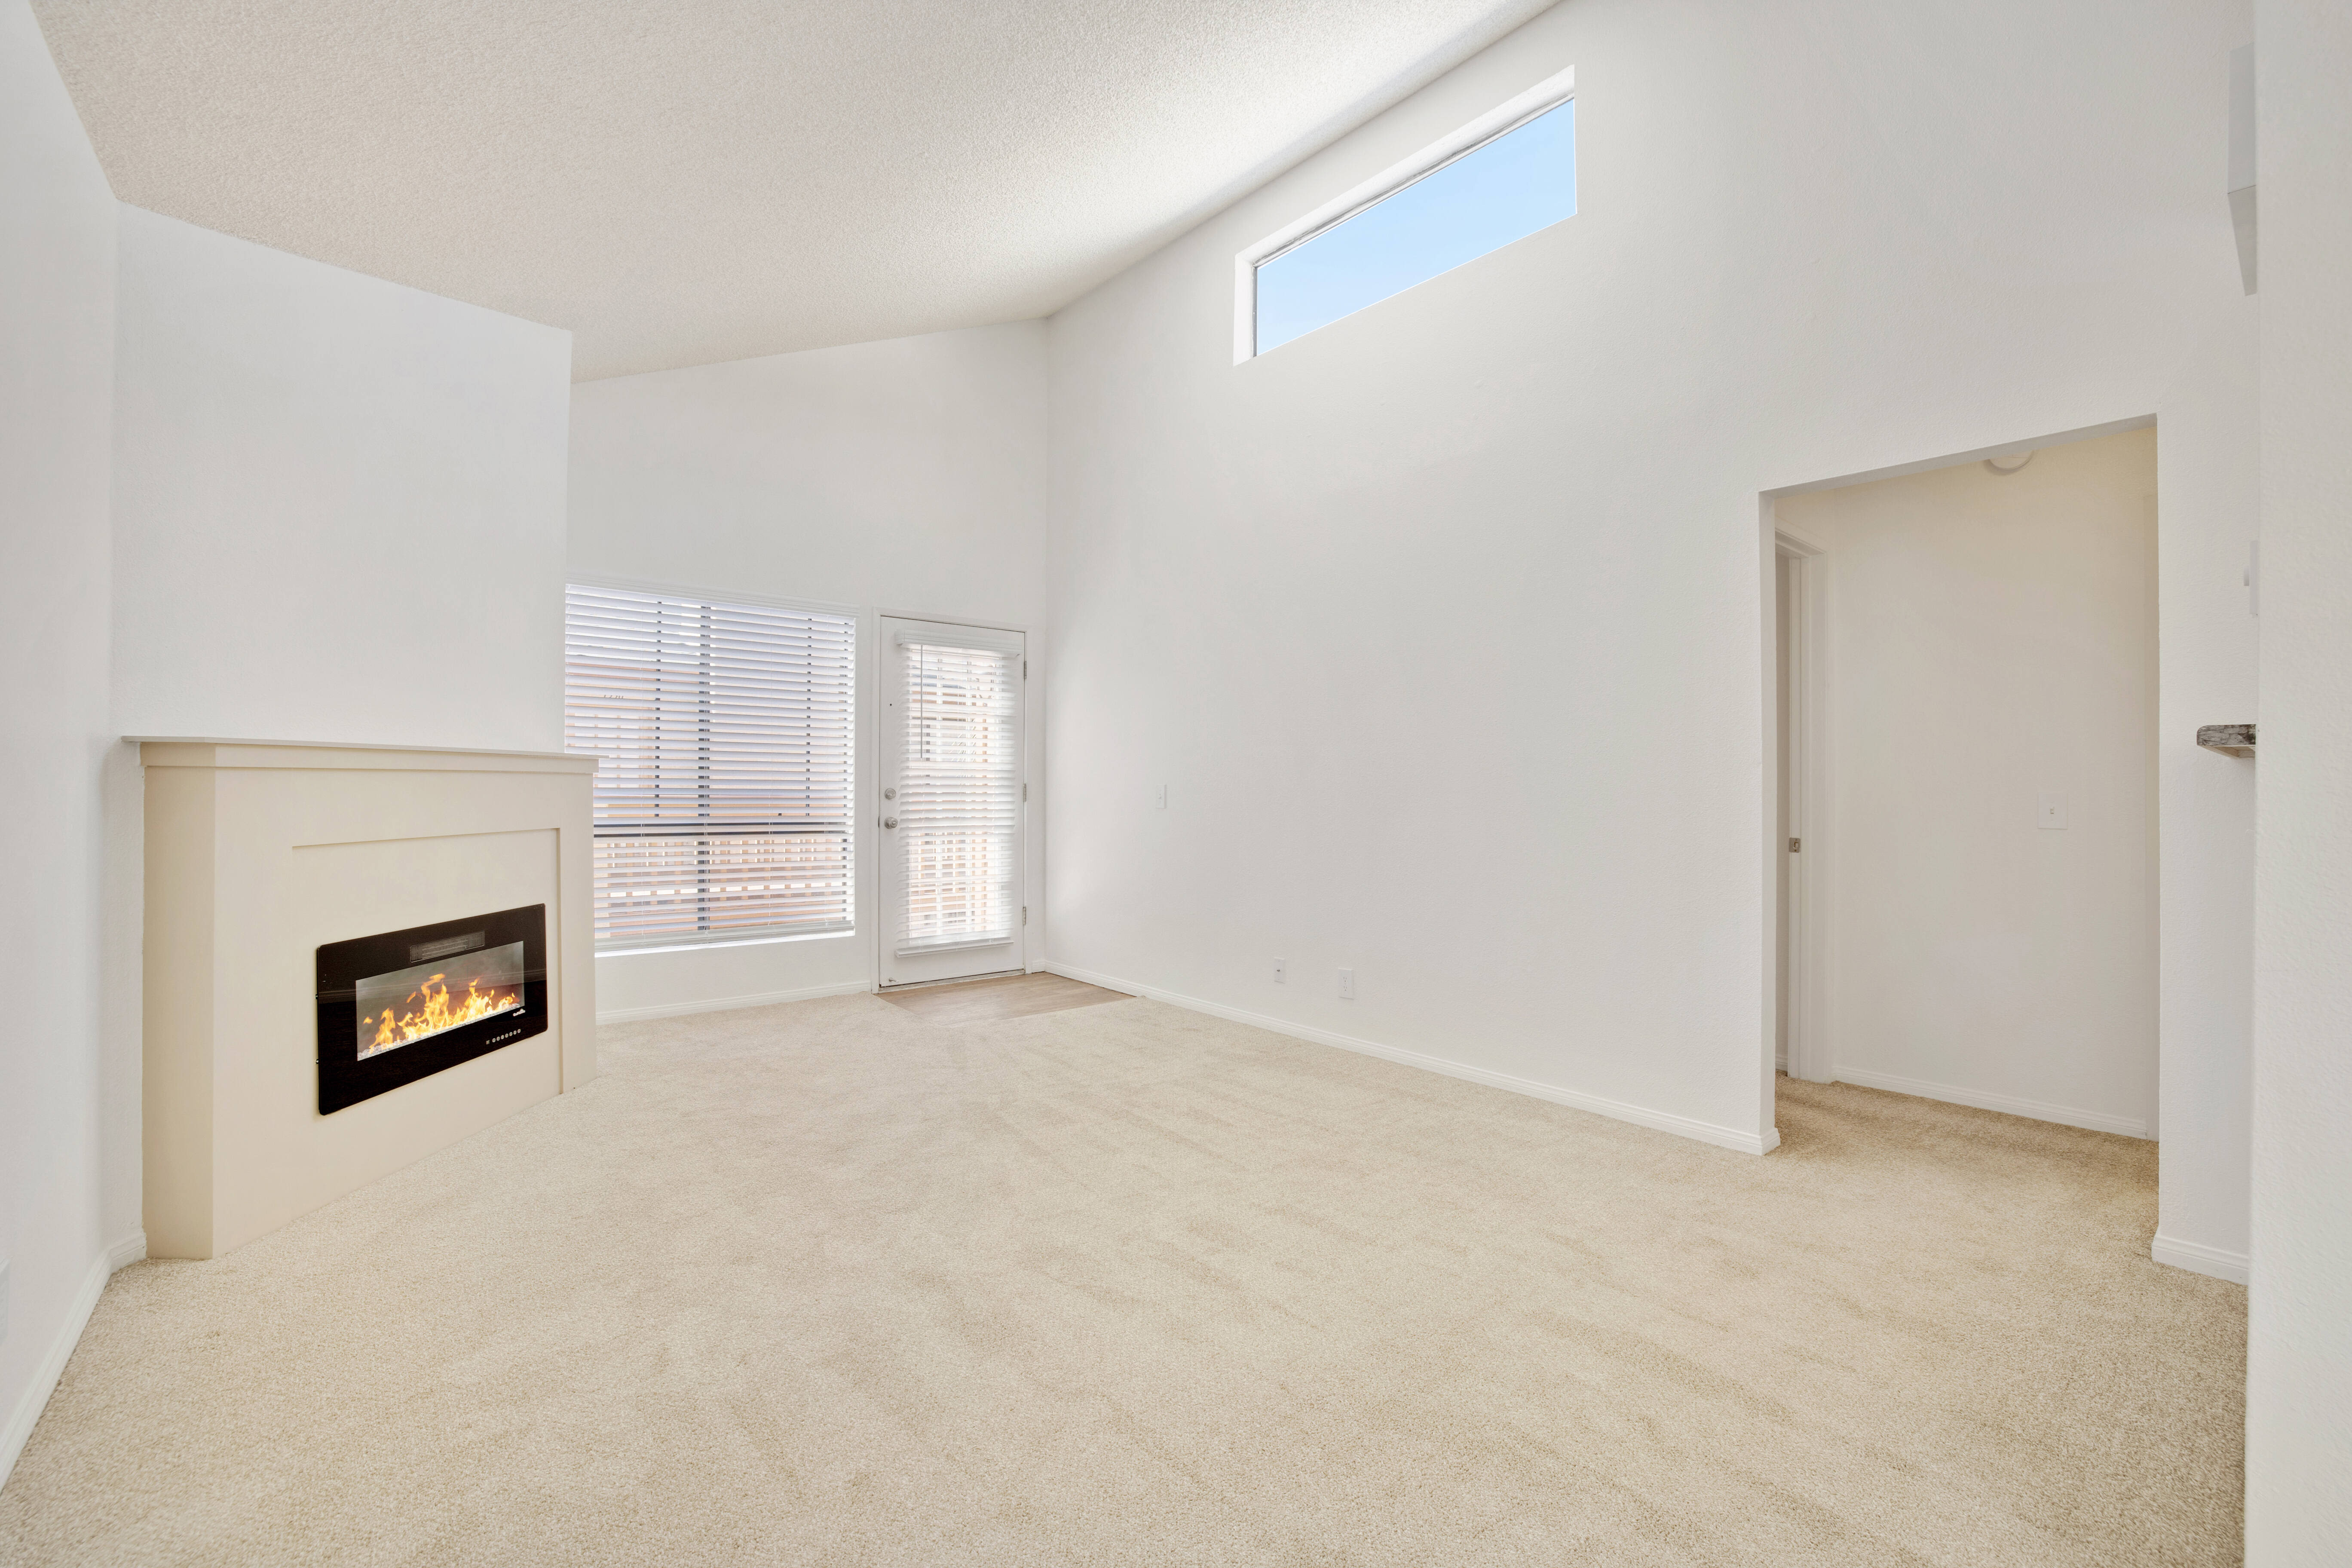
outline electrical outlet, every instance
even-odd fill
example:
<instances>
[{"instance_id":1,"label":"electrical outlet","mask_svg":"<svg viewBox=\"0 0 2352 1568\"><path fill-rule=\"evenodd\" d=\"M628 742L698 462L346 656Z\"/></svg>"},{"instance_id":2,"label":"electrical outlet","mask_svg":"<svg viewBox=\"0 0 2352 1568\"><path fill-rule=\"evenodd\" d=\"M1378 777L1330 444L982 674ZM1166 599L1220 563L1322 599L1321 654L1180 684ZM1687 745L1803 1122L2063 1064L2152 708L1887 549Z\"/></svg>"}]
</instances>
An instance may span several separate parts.
<instances>
[{"instance_id":1,"label":"electrical outlet","mask_svg":"<svg viewBox=\"0 0 2352 1568\"><path fill-rule=\"evenodd\" d=\"M1155 804L1156 808L1165 810L1168 805L1168 787L1163 784L1156 787Z\"/></svg>"},{"instance_id":2,"label":"electrical outlet","mask_svg":"<svg viewBox=\"0 0 2352 1568\"><path fill-rule=\"evenodd\" d=\"M1286 984L1286 960L1277 957L1273 960L1273 979L1275 984Z\"/></svg>"},{"instance_id":3,"label":"electrical outlet","mask_svg":"<svg viewBox=\"0 0 2352 1568\"><path fill-rule=\"evenodd\" d=\"M1355 972L1350 968L1342 968L1338 971L1338 994L1340 999L1355 999Z\"/></svg>"}]
</instances>

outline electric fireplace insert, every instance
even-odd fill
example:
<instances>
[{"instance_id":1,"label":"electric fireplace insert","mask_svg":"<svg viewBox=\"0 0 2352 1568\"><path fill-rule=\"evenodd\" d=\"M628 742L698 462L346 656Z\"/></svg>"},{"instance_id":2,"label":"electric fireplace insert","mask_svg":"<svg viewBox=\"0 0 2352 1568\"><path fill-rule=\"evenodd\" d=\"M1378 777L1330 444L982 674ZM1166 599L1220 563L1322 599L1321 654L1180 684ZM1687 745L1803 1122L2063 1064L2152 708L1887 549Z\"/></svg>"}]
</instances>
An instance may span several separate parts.
<instances>
[{"instance_id":1,"label":"electric fireplace insert","mask_svg":"<svg viewBox=\"0 0 2352 1568\"><path fill-rule=\"evenodd\" d=\"M321 945L317 949L318 1099L320 1114L328 1114L546 1031L545 906L541 904Z\"/></svg>"}]
</instances>

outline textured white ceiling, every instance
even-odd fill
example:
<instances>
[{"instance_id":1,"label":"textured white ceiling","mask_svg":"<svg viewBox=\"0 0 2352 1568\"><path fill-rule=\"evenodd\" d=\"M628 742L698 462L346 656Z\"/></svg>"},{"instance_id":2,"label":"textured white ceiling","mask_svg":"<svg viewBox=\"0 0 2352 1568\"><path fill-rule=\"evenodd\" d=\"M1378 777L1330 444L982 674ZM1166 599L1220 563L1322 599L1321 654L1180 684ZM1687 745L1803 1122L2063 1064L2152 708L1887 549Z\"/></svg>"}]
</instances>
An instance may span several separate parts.
<instances>
[{"instance_id":1,"label":"textured white ceiling","mask_svg":"<svg viewBox=\"0 0 2352 1568\"><path fill-rule=\"evenodd\" d=\"M35 6L118 196L134 205L319 259L572 330L582 379L1041 316L1538 13L1551 0L35 0Z\"/></svg>"}]
</instances>

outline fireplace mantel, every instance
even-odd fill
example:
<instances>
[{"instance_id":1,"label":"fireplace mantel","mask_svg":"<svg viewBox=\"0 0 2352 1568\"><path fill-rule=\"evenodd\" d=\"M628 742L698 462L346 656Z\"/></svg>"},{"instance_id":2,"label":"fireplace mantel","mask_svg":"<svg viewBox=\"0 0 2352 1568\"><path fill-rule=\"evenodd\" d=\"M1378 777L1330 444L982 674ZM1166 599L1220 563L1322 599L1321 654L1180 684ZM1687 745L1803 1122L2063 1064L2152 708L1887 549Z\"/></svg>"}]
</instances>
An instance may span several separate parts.
<instances>
[{"instance_id":1,"label":"fireplace mantel","mask_svg":"<svg viewBox=\"0 0 2352 1568\"><path fill-rule=\"evenodd\" d=\"M590 805L593 755L188 737L135 737L146 772L143 1000L145 1225L152 1257L213 1258L541 1100L583 1085L594 1075ZM545 905L548 1026L541 1033L328 1114L319 1111L315 962L320 945L540 903Z\"/></svg>"},{"instance_id":2,"label":"fireplace mantel","mask_svg":"<svg viewBox=\"0 0 2352 1568\"><path fill-rule=\"evenodd\" d=\"M206 737L124 737L140 747L144 766L341 769L363 770L535 772L593 773L598 761L593 754L459 748L424 748L373 743L273 741Z\"/></svg>"}]
</instances>

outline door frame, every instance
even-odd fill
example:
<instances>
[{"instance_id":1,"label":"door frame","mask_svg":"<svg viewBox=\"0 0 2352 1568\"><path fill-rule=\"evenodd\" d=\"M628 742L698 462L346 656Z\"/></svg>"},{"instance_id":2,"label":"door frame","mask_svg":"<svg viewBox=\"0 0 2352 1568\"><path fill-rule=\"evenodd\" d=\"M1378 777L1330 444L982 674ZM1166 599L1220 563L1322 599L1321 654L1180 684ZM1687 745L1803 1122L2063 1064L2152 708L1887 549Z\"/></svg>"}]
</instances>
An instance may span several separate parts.
<instances>
[{"instance_id":1,"label":"door frame","mask_svg":"<svg viewBox=\"0 0 2352 1568\"><path fill-rule=\"evenodd\" d=\"M1779 791L1778 637L1790 639L1788 729L1790 739L1789 832L1802 847L1785 858L1789 884L1787 1074L1790 1079L1826 1083L1833 1079L1834 1060L1825 1000L1825 856L1834 852L1828 830L1825 679L1828 557L1822 546L1775 524L1772 534L1776 574L1769 688L1774 694L1767 734L1771 763L1765 771L1765 826L1775 894L1780 868ZM1765 1053L1768 1068L1775 1059L1780 974L1777 896L1767 899L1768 963ZM1780 561L1790 567L1790 613L1784 626L1777 612L1777 571Z\"/></svg>"},{"instance_id":2,"label":"door frame","mask_svg":"<svg viewBox=\"0 0 2352 1568\"><path fill-rule=\"evenodd\" d=\"M1774 560L1785 550L1801 560L1802 660L1791 678L1802 706L1800 726L1801 813L1804 844L1792 885L1792 961L1799 990L1790 1008L1790 1077L1822 1082L1836 1081L1835 945L1832 934L1836 842L1833 774L1835 735L1826 697L1836 650L1827 629L1835 586L1834 557L1816 542L1778 526L1775 505L1779 498L1868 483L2155 426L2157 419L2147 415L1759 491L1759 546L1763 778L1762 859L1763 972L1759 1030L1762 1124L1769 1142L1778 1140L1773 1120L1778 920L1772 857L1777 851L1778 728L1775 669L1778 627L1773 583Z\"/></svg>"},{"instance_id":3,"label":"door frame","mask_svg":"<svg viewBox=\"0 0 2352 1568\"><path fill-rule=\"evenodd\" d=\"M884 834L879 827L884 749L881 730L886 705L883 691L887 648L882 627L887 620L911 620L1021 634L1026 648L1027 670L1022 692L1022 771L1027 794L1022 808L1022 893L1029 917L1021 944L1023 963L1019 973L1038 973L1045 967L1044 822L1044 635L1032 625L977 616L879 606L864 611L860 752L871 763L858 780L862 802L859 830L874 844L874 852L863 858L858 875L866 908L874 911L867 929L868 985L872 993L961 981L914 982L899 987L887 984L884 949L889 923L883 899Z\"/></svg>"}]
</instances>

